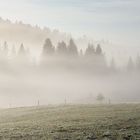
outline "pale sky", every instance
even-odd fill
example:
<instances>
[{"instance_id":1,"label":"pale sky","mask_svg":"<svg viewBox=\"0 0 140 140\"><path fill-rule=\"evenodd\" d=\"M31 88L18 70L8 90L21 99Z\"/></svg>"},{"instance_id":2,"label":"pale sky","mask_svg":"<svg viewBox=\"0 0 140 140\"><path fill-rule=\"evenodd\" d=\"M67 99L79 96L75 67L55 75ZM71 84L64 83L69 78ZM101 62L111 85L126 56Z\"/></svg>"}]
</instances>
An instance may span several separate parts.
<instances>
[{"instance_id":1,"label":"pale sky","mask_svg":"<svg viewBox=\"0 0 140 140\"><path fill-rule=\"evenodd\" d=\"M7 18L13 21L18 20L22 20L23 22L35 25L36 24L42 27L45 26L52 28L56 28L62 31L69 32L75 36L81 36L84 34L94 38L110 40L114 43L125 45L131 47L140 47L140 38L139 40L140 34L140 0L0 0L0 16L5 19Z\"/></svg>"}]
</instances>

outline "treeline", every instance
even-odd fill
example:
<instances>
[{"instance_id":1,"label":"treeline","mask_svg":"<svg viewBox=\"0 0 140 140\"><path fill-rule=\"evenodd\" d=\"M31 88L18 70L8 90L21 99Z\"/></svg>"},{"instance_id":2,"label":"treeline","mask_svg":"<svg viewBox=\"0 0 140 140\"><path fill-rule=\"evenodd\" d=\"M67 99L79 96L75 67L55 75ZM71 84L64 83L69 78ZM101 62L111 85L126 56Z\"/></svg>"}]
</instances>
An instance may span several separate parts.
<instances>
[{"instance_id":1,"label":"treeline","mask_svg":"<svg viewBox=\"0 0 140 140\"><path fill-rule=\"evenodd\" d=\"M41 52L40 59L39 63L37 63L35 58L31 58L31 53L29 49L25 48L23 44L20 45L19 49L18 49L13 46L10 50L7 42L4 42L3 46L1 47L0 54L0 63L2 67L10 65L11 66L17 68L16 65L19 65L24 67L31 66L36 66L41 68L45 70L47 69L50 70L55 70L64 69L77 71L81 72L100 73L100 72L105 73L116 72L118 71L115 60L113 57L109 65L106 61L105 55L100 44L97 44L97 46L92 45L94 44L89 44L84 52L81 48L80 51L79 51L73 39L70 39L70 40L67 45L64 41L58 42L57 46L54 46L51 40L52 39L47 38L45 41ZM133 71L140 70L140 58L138 55L135 64L130 56L128 63L125 68L128 71Z\"/></svg>"},{"instance_id":2,"label":"treeline","mask_svg":"<svg viewBox=\"0 0 140 140\"><path fill-rule=\"evenodd\" d=\"M78 65L82 65L83 67L83 69L91 69L91 71L106 72L116 72L120 70L117 66L116 61L113 57L109 63L107 63L105 55L100 44L97 44L97 46L95 46L92 44L88 44L88 45L85 51L84 52L81 48L79 52L73 39L70 39L68 45L63 41L58 43L56 47L54 47L50 39L48 38L47 37L43 46L42 55L43 59L47 58L49 56L60 56L56 59L61 58L67 61L68 61L68 58L71 62L74 59L75 62L78 62L77 66ZM140 57L138 54L135 61L134 61L131 56L128 58L128 62L125 64L123 70L130 72L136 71L140 71Z\"/></svg>"},{"instance_id":3,"label":"treeline","mask_svg":"<svg viewBox=\"0 0 140 140\"><path fill-rule=\"evenodd\" d=\"M66 43L63 41L58 43L57 47L55 48L52 43L50 39L48 37L45 41L43 48L43 51L42 52L43 56L52 55L52 54L65 55L77 56L80 55L80 56L84 55L88 56L95 55L103 55L102 49L99 43L95 49L93 44L89 44L84 54L81 48L80 52L79 53L76 45L74 41L72 40L74 39L70 39L69 43L67 46Z\"/></svg>"},{"instance_id":4,"label":"treeline","mask_svg":"<svg viewBox=\"0 0 140 140\"><path fill-rule=\"evenodd\" d=\"M47 38L44 43L41 55L41 65L45 66L52 65L50 66L56 69L61 68L76 70L80 72L91 72L89 73L98 72L103 72L107 71L107 66L104 54L101 47L99 43L95 48L93 44L88 44L88 46L85 51L84 53L82 49L79 51L78 52L77 46L72 38L70 40L67 45L64 41L58 42L57 46L55 48L54 46L49 38Z\"/></svg>"}]
</instances>

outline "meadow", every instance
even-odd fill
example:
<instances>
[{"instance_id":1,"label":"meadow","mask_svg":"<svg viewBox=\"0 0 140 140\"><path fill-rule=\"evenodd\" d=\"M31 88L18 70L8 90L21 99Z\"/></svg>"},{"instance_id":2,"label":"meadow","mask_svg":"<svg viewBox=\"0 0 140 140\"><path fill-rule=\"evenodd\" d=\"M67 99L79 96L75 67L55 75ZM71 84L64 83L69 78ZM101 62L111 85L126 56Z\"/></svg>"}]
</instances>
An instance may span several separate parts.
<instances>
[{"instance_id":1,"label":"meadow","mask_svg":"<svg viewBox=\"0 0 140 140\"><path fill-rule=\"evenodd\" d=\"M0 140L140 140L140 104L118 104L116 105L70 105L48 106L24 107L18 108L0 109Z\"/></svg>"}]
</instances>

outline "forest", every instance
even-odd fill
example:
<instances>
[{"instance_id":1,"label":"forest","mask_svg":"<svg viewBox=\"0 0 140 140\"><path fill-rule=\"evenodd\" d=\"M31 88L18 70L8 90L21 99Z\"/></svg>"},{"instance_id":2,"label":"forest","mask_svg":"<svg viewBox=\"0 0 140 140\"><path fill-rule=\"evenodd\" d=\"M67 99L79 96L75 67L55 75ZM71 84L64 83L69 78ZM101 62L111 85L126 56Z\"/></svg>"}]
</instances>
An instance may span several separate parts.
<instances>
[{"instance_id":1,"label":"forest","mask_svg":"<svg viewBox=\"0 0 140 140\"><path fill-rule=\"evenodd\" d=\"M117 67L115 59L114 60L113 56L109 63L108 61L107 63L105 52L102 48L100 44L97 44L97 46L94 46L94 44L88 44L84 52L82 49L78 50L78 48L76 44L73 39L71 39L69 41L67 45L64 41L59 42L55 47L52 42L51 39L47 38L42 46L40 46L41 50L40 55L39 57L32 56L32 51L31 49L26 47L23 43L19 46L20 47L16 46L9 47L8 43L5 41L2 46L1 44L0 57L0 62L2 67L1 71L3 69L7 70L10 69L10 65L15 66L15 70L18 64L19 65L26 67L32 67L34 66L39 67L42 69L51 69L52 71L56 69L67 69L75 71L84 72L92 74L108 74L128 72L139 72L140 70L140 57L138 54L135 62L131 57L131 55L128 59L128 61L126 65L125 63L122 70L118 67Z\"/></svg>"}]
</instances>

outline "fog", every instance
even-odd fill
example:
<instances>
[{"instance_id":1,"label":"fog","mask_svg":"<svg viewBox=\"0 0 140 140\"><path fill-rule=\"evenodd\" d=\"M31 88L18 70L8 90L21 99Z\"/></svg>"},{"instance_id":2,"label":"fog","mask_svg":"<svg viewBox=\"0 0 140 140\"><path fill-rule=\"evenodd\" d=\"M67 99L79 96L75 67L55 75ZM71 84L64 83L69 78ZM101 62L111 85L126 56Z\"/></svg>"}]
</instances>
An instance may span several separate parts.
<instances>
[{"instance_id":1,"label":"fog","mask_svg":"<svg viewBox=\"0 0 140 140\"><path fill-rule=\"evenodd\" d=\"M97 103L96 99L97 93L102 93L105 97L105 102L108 103L108 100L111 99L112 103L123 102L139 102L140 97L139 93L140 89L139 84L140 77L138 75L140 74L134 74L130 76L129 74L111 75L97 75L85 73L80 72L82 73L66 70L61 71L56 69L55 67L55 71L45 71L41 69L35 68L33 66L32 70L28 71L24 68L20 69L18 67L18 71L13 70L12 74L8 74L1 73L0 88L1 93L0 104L2 106L20 106L33 105L37 105L38 99L42 105L55 104L64 104L65 98L67 101L67 103Z\"/></svg>"},{"instance_id":2,"label":"fog","mask_svg":"<svg viewBox=\"0 0 140 140\"><path fill-rule=\"evenodd\" d=\"M105 40L95 40L85 36L72 39L72 35L56 30L52 30L46 27L41 29L39 26L32 26L18 21L14 23L8 20L3 20L1 17L0 22L0 93L0 108L7 107L29 106L63 104L92 104L101 103L101 101L97 100L98 95L102 95L104 98L102 103L125 103L129 102L136 103L140 101L140 94L139 96L140 89L139 84L140 76L140 58L138 54L138 49L124 49L116 46Z\"/></svg>"},{"instance_id":3,"label":"fog","mask_svg":"<svg viewBox=\"0 0 140 140\"><path fill-rule=\"evenodd\" d=\"M130 56L127 63L123 63L123 67L117 67L116 61L113 57L108 63L106 58L105 51L100 44L87 44L87 48L84 50L78 50L77 45L73 39L70 39L67 44L63 41L59 41L57 45L49 38L46 38L42 43L42 45L39 49L38 56L32 56L32 51L34 51L34 48L29 48L21 44L20 46L16 45L14 47L8 44L8 42L3 42L1 47L0 56L0 107L9 107L30 106L62 104L96 104L102 103L106 104L115 103L136 103L140 101L140 89L139 85L140 77L140 58L138 55L136 63ZM104 97L102 101L97 100L97 96L100 94Z\"/></svg>"}]
</instances>

